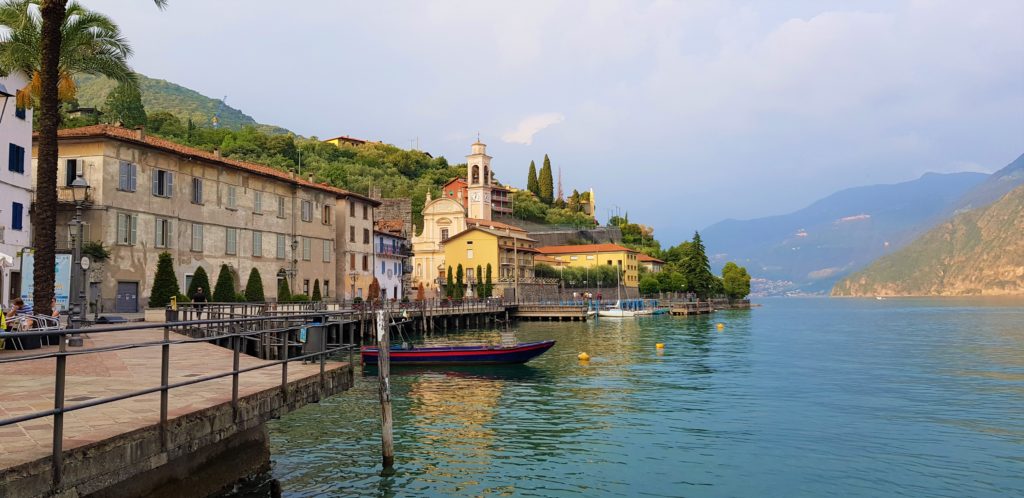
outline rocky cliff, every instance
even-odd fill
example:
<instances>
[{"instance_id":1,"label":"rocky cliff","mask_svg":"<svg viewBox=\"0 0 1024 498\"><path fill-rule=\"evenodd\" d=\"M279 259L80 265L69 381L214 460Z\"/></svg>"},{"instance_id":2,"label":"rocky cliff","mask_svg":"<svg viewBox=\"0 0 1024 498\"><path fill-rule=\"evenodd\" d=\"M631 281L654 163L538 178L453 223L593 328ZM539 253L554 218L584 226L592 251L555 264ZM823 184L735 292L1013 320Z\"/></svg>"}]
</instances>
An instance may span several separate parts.
<instances>
[{"instance_id":1,"label":"rocky cliff","mask_svg":"<svg viewBox=\"0 0 1024 498\"><path fill-rule=\"evenodd\" d=\"M1011 191L991 205L960 214L940 224L895 253L882 257L865 269L853 274L836 284L832 291L832 296L909 296L1024 295L1024 185Z\"/></svg>"}]
</instances>

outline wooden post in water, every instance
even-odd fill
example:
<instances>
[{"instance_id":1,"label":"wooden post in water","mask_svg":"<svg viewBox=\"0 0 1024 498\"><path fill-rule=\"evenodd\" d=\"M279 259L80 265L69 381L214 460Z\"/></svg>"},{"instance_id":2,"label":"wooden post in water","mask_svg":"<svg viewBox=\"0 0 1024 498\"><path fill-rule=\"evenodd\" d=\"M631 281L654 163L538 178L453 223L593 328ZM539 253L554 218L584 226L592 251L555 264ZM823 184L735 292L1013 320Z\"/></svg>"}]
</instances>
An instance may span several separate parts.
<instances>
[{"instance_id":1,"label":"wooden post in water","mask_svg":"<svg viewBox=\"0 0 1024 498\"><path fill-rule=\"evenodd\" d=\"M383 466L382 475L394 475L393 418L392 420L391 398L389 377L390 371L390 350L388 324L386 323L384 310L378 310L376 320L376 329L379 355L378 360L378 372L379 394L381 404L382 438L382 462Z\"/></svg>"}]
</instances>

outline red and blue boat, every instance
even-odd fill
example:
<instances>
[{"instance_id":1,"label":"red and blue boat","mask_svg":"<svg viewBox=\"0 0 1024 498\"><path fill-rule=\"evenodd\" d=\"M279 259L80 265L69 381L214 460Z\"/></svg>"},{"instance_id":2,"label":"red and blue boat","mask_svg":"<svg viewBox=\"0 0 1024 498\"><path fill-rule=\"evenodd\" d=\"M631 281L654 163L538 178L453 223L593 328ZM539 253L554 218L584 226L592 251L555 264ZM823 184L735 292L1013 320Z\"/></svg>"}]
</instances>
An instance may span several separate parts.
<instances>
[{"instance_id":1,"label":"red and blue boat","mask_svg":"<svg viewBox=\"0 0 1024 498\"><path fill-rule=\"evenodd\" d=\"M519 364L525 363L549 350L555 344L554 340L515 344L511 346L451 346L414 348L410 349L393 347L389 350L391 366L412 365L420 366L429 365L474 365ZM379 351L377 347L365 346L361 348L361 360L364 365L378 365Z\"/></svg>"}]
</instances>

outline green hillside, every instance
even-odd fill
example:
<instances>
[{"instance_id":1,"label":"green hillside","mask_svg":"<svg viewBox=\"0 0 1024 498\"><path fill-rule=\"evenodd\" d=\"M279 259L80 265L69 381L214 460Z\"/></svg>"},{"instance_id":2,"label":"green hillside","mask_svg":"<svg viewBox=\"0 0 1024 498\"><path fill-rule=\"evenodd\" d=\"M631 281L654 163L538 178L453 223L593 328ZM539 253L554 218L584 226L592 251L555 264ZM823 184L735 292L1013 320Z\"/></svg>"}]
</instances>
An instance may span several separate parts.
<instances>
[{"instance_id":1,"label":"green hillside","mask_svg":"<svg viewBox=\"0 0 1024 498\"><path fill-rule=\"evenodd\" d=\"M832 296L856 296L889 295L893 296L1024 295L1024 186L1017 188L987 207L966 212L939 225L897 252L881 258L864 270L851 275L833 287Z\"/></svg>"},{"instance_id":2,"label":"green hillside","mask_svg":"<svg viewBox=\"0 0 1024 498\"><path fill-rule=\"evenodd\" d=\"M184 121L190 118L199 126L209 126L212 118L222 104L222 100L210 98L188 88L164 80L154 79L138 74L144 108L148 112L165 111L174 114ZM108 93L116 86L116 82L107 78L88 75L78 75L75 80L78 87L77 99L81 107L103 108ZM239 129L244 126L251 125L269 133L287 133L285 129L274 126L260 124L252 117L235 108L225 105L220 116L220 126L231 129Z\"/></svg>"}]
</instances>

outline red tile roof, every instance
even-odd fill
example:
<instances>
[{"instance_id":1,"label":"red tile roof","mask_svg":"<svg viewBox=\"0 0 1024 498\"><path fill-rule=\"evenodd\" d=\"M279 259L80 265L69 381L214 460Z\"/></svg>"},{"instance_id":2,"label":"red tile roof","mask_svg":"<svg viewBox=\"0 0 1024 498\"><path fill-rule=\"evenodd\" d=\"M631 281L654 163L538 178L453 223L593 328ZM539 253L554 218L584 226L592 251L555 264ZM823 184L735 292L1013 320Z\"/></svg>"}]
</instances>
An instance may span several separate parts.
<instances>
[{"instance_id":1,"label":"red tile roof","mask_svg":"<svg viewBox=\"0 0 1024 498\"><path fill-rule=\"evenodd\" d=\"M655 258L646 254L641 253L638 257L638 261L642 262L646 262L665 263L665 261Z\"/></svg>"},{"instance_id":2,"label":"red tile roof","mask_svg":"<svg viewBox=\"0 0 1024 498\"><path fill-rule=\"evenodd\" d=\"M270 166L222 157L216 153L183 145L161 138L147 135L142 130L130 129L104 124L58 130L58 139L97 138L107 138L142 145L191 158L195 158L236 169L253 173L296 185L332 193L340 197L353 197L378 207L381 202L359 194L325 184L310 181ZM37 132L32 138L37 139Z\"/></svg>"},{"instance_id":3,"label":"red tile roof","mask_svg":"<svg viewBox=\"0 0 1024 498\"><path fill-rule=\"evenodd\" d=\"M522 232L526 233L525 229L512 225L496 221L482 219L466 218L467 227L478 226L485 228L502 229L500 230L508 229L512 231Z\"/></svg>"},{"instance_id":4,"label":"red tile roof","mask_svg":"<svg viewBox=\"0 0 1024 498\"><path fill-rule=\"evenodd\" d=\"M383 219L375 221L375 231L395 236L403 236L404 226L404 221L400 219Z\"/></svg>"},{"instance_id":5,"label":"red tile roof","mask_svg":"<svg viewBox=\"0 0 1024 498\"><path fill-rule=\"evenodd\" d=\"M637 251L615 244L606 243L604 244L572 245L549 246L539 247L537 250L544 254L576 254L606 252L637 252Z\"/></svg>"}]
</instances>

